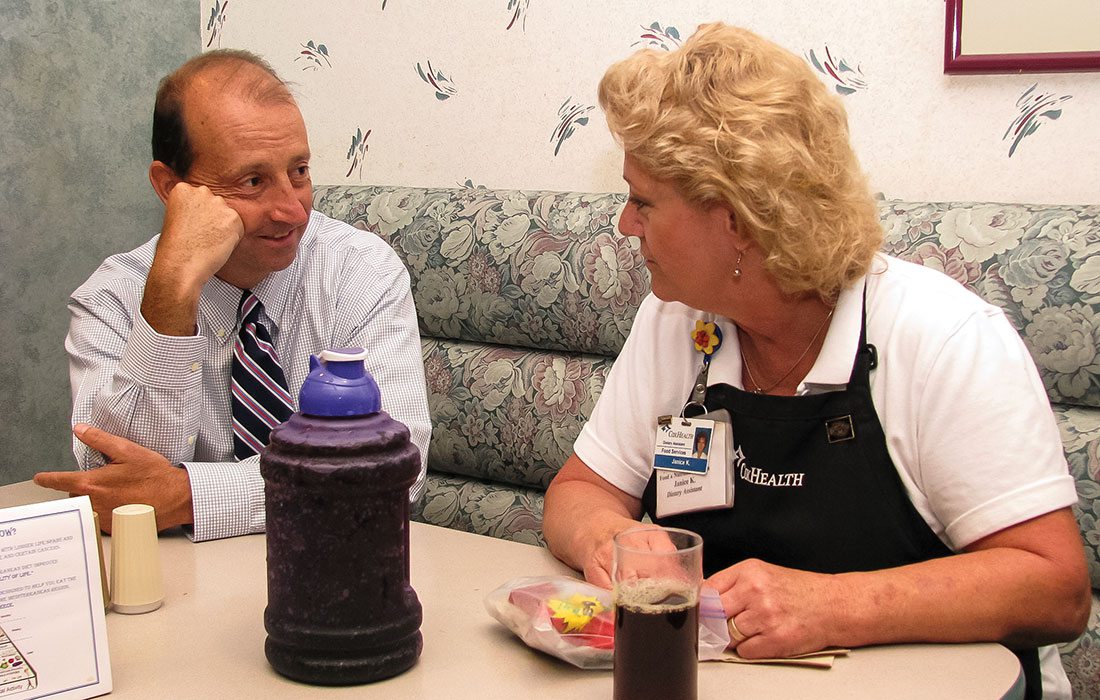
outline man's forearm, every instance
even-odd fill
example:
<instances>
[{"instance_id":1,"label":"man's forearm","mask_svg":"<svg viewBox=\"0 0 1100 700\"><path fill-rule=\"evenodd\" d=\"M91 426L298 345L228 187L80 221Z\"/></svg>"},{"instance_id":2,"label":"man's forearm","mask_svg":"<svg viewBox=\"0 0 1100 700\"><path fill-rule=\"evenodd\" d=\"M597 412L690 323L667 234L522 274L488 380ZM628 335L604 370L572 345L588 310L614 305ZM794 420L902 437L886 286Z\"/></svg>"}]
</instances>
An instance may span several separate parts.
<instances>
[{"instance_id":1,"label":"man's forearm","mask_svg":"<svg viewBox=\"0 0 1100 700\"><path fill-rule=\"evenodd\" d=\"M135 318L133 327L122 328L125 319L112 317L110 308L89 309L73 303L73 322L66 342L73 386L73 423L87 423L114 435L128 439L161 454L173 464L189 460L194 456L194 436L198 433L202 390L202 369L205 341L201 338L181 338L159 337L139 318ZM100 453L74 439L74 453L80 466L84 469L101 466L106 461Z\"/></svg>"},{"instance_id":2,"label":"man's forearm","mask_svg":"<svg viewBox=\"0 0 1100 700\"><path fill-rule=\"evenodd\" d=\"M168 336L190 336L196 333L198 304L204 282L185 280L171 270L166 270L164 264L155 258L145 286L140 312L150 327L160 334Z\"/></svg>"}]
</instances>

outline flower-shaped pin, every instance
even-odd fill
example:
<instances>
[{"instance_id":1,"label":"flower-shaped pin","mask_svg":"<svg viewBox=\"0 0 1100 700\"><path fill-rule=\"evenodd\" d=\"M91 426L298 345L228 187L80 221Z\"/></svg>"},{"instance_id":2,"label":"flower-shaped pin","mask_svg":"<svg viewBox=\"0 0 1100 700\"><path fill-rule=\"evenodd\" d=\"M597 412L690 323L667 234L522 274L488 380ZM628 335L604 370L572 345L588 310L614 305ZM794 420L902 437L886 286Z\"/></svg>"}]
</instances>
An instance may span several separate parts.
<instances>
[{"instance_id":1,"label":"flower-shaped pin","mask_svg":"<svg viewBox=\"0 0 1100 700\"><path fill-rule=\"evenodd\" d=\"M694 330L691 335L694 342L695 349L707 356L711 355L717 350L721 343L721 332L714 322L706 322L697 319Z\"/></svg>"}]
</instances>

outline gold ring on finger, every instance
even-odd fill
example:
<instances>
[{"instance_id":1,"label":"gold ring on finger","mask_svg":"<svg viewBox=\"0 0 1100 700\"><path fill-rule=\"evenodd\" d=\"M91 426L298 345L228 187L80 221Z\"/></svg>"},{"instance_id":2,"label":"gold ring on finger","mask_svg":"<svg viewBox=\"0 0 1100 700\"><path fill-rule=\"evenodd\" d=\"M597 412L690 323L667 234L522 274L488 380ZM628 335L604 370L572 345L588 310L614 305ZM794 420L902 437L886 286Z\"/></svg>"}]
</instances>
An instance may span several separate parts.
<instances>
[{"instance_id":1,"label":"gold ring on finger","mask_svg":"<svg viewBox=\"0 0 1100 700\"><path fill-rule=\"evenodd\" d=\"M735 623L732 617L727 620L728 631L731 639L735 644L743 641L748 637L740 631Z\"/></svg>"}]
</instances>

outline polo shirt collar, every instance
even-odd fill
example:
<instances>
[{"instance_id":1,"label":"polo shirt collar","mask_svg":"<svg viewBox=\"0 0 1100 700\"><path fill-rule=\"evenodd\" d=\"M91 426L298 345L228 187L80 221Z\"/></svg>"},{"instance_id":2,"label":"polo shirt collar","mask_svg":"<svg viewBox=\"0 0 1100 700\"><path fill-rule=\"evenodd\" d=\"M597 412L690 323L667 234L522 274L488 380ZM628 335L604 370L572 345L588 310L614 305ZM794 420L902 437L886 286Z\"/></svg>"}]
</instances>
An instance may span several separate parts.
<instances>
[{"instance_id":1,"label":"polo shirt collar","mask_svg":"<svg viewBox=\"0 0 1100 700\"><path fill-rule=\"evenodd\" d=\"M843 290L838 297L837 304L821 350L814 364L799 388L799 393L832 390L847 385L850 378L859 340L862 319L864 290L866 285L866 276Z\"/></svg>"}]
</instances>

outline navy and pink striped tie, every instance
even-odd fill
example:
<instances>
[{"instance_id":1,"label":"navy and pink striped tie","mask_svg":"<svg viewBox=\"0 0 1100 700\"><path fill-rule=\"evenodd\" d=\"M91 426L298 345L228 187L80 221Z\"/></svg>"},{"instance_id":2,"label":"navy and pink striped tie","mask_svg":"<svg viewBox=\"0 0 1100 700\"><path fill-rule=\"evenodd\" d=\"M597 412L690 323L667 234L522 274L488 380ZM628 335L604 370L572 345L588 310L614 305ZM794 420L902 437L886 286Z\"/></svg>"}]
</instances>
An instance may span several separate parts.
<instances>
[{"instance_id":1,"label":"navy and pink striped tie","mask_svg":"<svg viewBox=\"0 0 1100 700\"><path fill-rule=\"evenodd\" d=\"M293 403L287 388L287 383L269 333L259 321L262 303L247 289L243 294L238 313L242 320L240 329L234 348L231 373L232 377L231 398L232 409L234 454L238 460L257 454L267 445L271 429L289 418L293 411Z\"/></svg>"}]
</instances>

